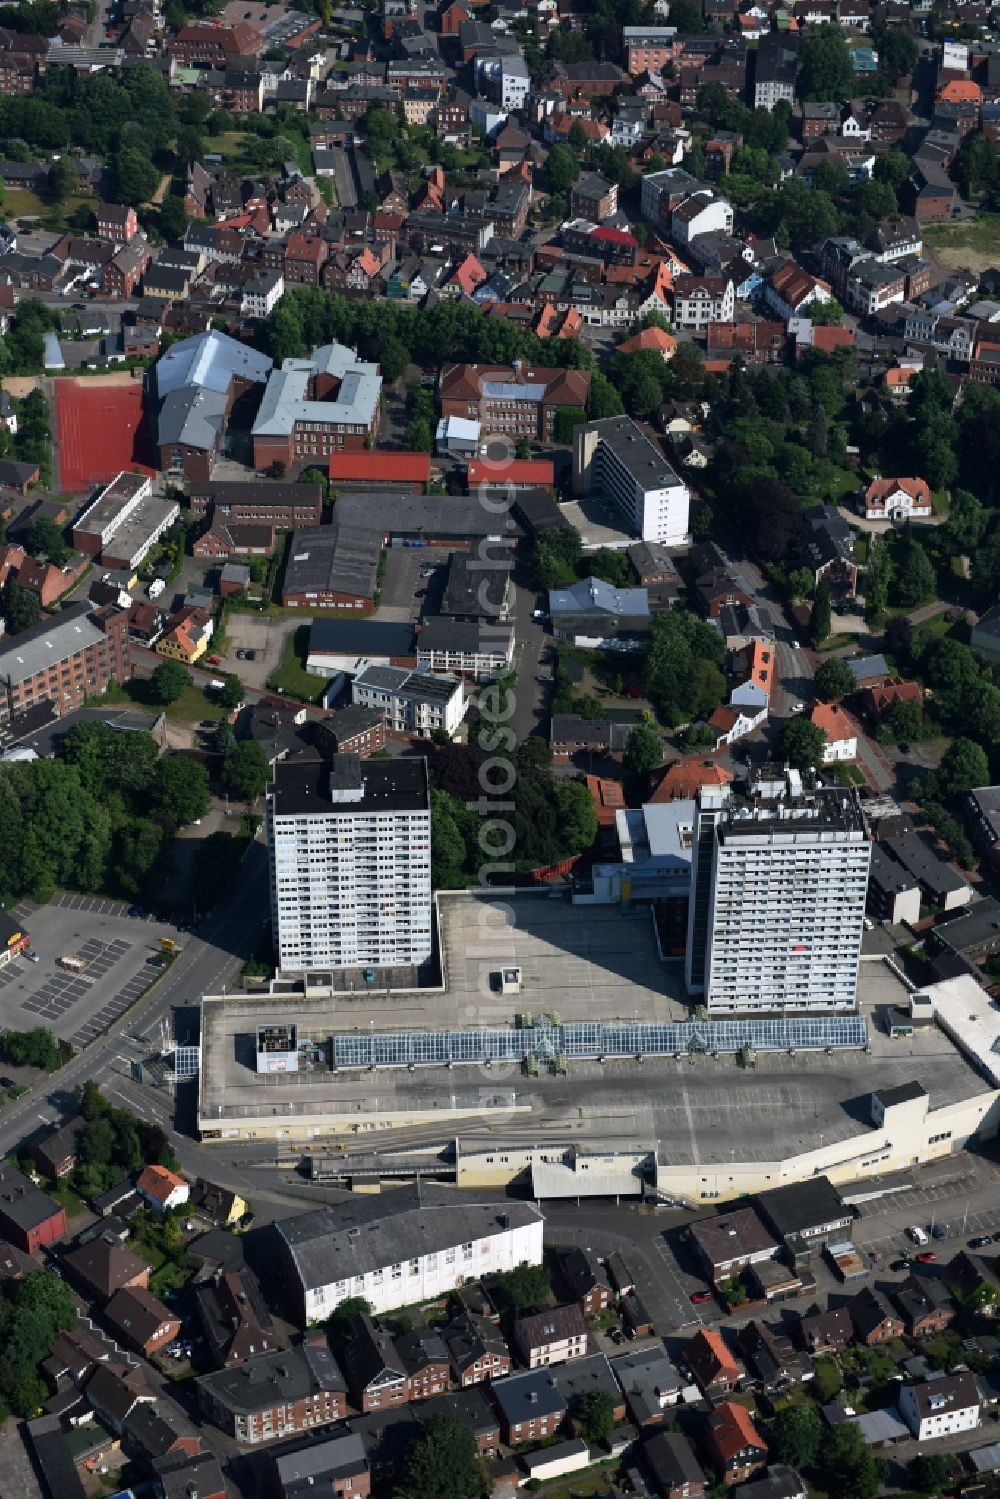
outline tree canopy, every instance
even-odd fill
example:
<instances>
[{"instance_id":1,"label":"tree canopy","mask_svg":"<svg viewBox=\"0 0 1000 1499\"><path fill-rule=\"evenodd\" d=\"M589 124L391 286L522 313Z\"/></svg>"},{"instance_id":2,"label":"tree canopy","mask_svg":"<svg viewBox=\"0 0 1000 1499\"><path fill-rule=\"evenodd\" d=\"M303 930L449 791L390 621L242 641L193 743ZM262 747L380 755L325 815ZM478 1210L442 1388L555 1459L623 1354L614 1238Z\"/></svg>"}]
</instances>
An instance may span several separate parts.
<instances>
[{"instance_id":1,"label":"tree canopy","mask_svg":"<svg viewBox=\"0 0 1000 1499\"><path fill-rule=\"evenodd\" d=\"M469 1426L449 1415L432 1416L422 1424L420 1433L413 1441L407 1453L404 1473L394 1490L394 1499L478 1499L484 1486L475 1435Z\"/></svg>"},{"instance_id":2,"label":"tree canopy","mask_svg":"<svg viewBox=\"0 0 1000 1499\"><path fill-rule=\"evenodd\" d=\"M826 740L825 732L800 714L787 720L778 738L778 755L794 768L804 771L821 766Z\"/></svg>"}]
</instances>

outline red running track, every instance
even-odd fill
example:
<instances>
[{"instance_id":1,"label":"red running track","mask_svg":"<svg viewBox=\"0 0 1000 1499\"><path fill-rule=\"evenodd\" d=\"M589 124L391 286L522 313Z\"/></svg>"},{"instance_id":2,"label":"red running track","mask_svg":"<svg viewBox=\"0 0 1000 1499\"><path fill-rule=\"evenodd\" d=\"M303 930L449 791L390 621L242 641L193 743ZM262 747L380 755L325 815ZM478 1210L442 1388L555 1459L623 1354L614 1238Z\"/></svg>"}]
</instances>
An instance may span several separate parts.
<instances>
[{"instance_id":1,"label":"red running track","mask_svg":"<svg viewBox=\"0 0 1000 1499\"><path fill-rule=\"evenodd\" d=\"M152 474L153 452L142 403L142 382L138 380L122 386L97 385L86 380L59 379L54 382L56 397L56 418L60 458L60 483L63 492L84 492L97 483L111 481L121 470L138 469Z\"/></svg>"}]
</instances>

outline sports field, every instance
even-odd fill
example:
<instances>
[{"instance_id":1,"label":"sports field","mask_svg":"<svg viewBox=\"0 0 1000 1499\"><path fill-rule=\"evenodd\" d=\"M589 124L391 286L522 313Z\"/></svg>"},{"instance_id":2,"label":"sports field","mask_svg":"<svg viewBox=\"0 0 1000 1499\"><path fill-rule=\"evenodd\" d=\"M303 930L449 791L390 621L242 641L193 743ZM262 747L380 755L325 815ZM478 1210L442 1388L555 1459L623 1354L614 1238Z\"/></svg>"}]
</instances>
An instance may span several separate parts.
<instances>
[{"instance_id":1,"label":"sports field","mask_svg":"<svg viewBox=\"0 0 1000 1499\"><path fill-rule=\"evenodd\" d=\"M60 467L60 488L69 493L86 491L96 483L108 481L122 470L135 469L152 472L153 453L142 404L142 382L130 379L127 383L103 383L98 379L83 380L61 379L54 382Z\"/></svg>"}]
</instances>

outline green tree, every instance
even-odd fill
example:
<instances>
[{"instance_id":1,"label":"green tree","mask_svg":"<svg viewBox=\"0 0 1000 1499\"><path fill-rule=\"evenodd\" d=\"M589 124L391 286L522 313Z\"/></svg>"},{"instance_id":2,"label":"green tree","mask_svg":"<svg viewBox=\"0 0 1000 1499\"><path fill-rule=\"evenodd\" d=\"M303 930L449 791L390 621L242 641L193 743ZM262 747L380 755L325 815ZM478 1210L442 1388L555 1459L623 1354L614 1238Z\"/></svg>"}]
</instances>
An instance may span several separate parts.
<instances>
[{"instance_id":1,"label":"green tree","mask_svg":"<svg viewBox=\"0 0 1000 1499\"><path fill-rule=\"evenodd\" d=\"M215 691L213 695L216 702L225 709L230 710L237 708L244 701L245 691L244 686L239 676L233 673L226 673L223 677L223 687Z\"/></svg>"},{"instance_id":2,"label":"green tree","mask_svg":"<svg viewBox=\"0 0 1000 1499\"><path fill-rule=\"evenodd\" d=\"M264 793L270 777L270 765L260 745L254 739L236 743L227 753L223 762L222 781L225 790L233 797L251 803Z\"/></svg>"},{"instance_id":3,"label":"green tree","mask_svg":"<svg viewBox=\"0 0 1000 1499\"><path fill-rule=\"evenodd\" d=\"M167 824L176 827L192 823L203 817L210 807L207 771L199 762L180 754L169 754L158 762L150 791L150 801L155 813Z\"/></svg>"},{"instance_id":4,"label":"green tree","mask_svg":"<svg viewBox=\"0 0 1000 1499\"><path fill-rule=\"evenodd\" d=\"M151 683L152 694L156 702L167 705L179 699L190 684L189 673L182 663L167 659L157 666L152 674Z\"/></svg>"},{"instance_id":5,"label":"green tree","mask_svg":"<svg viewBox=\"0 0 1000 1499\"><path fill-rule=\"evenodd\" d=\"M918 701L904 699L894 703L879 725L876 736L880 744L905 744L920 740L924 733L924 717L922 707Z\"/></svg>"},{"instance_id":6,"label":"green tree","mask_svg":"<svg viewBox=\"0 0 1000 1499\"><path fill-rule=\"evenodd\" d=\"M832 611L829 587L824 578L817 586L810 621L810 630L812 639L817 646L821 644L829 637L832 621Z\"/></svg>"},{"instance_id":7,"label":"green tree","mask_svg":"<svg viewBox=\"0 0 1000 1499\"><path fill-rule=\"evenodd\" d=\"M31 557L49 562L60 568L72 554L72 550L66 542L61 529L48 517L40 517L31 527L26 540L26 550Z\"/></svg>"},{"instance_id":8,"label":"green tree","mask_svg":"<svg viewBox=\"0 0 1000 1499\"><path fill-rule=\"evenodd\" d=\"M950 1485L955 1464L954 1459L943 1454L928 1453L918 1455L910 1465L910 1473L919 1492L932 1495L940 1495Z\"/></svg>"},{"instance_id":9,"label":"green tree","mask_svg":"<svg viewBox=\"0 0 1000 1499\"><path fill-rule=\"evenodd\" d=\"M599 371L594 371L592 375L587 408L587 417L592 421L622 414L624 409L619 393L607 378Z\"/></svg>"},{"instance_id":10,"label":"green tree","mask_svg":"<svg viewBox=\"0 0 1000 1499\"><path fill-rule=\"evenodd\" d=\"M77 186L78 178L72 163L66 156L62 156L57 160L53 160L50 167L48 187L48 195L54 203L61 204L73 193Z\"/></svg>"},{"instance_id":11,"label":"green tree","mask_svg":"<svg viewBox=\"0 0 1000 1499\"><path fill-rule=\"evenodd\" d=\"M490 1295L501 1312L513 1315L538 1311L548 1303L551 1295L551 1283L546 1267L523 1264L510 1271L499 1274L489 1284Z\"/></svg>"},{"instance_id":12,"label":"green tree","mask_svg":"<svg viewBox=\"0 0 1000 1499\"><path fill-rule=\"evenodd\" d=\"M41 617L41 605L37 594L24 588L11 575L0 591L0 608L6 623L6 632L11 635L16 635L38 623Z\"/></svg>"},{"instance_id":13,"label":"green tree","mask_svg":"<svg viewBox=\"0 0 1000 1499\"><path fill-rule=\"evenodd\" d=\"M800 53L799 68L799 85L803 99L822 101L839 101L852 96L854 77L846 36L838 27L827 24L808 28Z\"/></svg>"},{"instance_id":14,"label":"green tree","mask_svg":"<svg viewBox=\"0 0 1000 1499\"><path fill-rule=\"evenodd\" d=\"M567 140L568 145L578 158L584 157L588 150L589 144L587 135L580 120L574 120L571 126Z\"/></svg>"},{"instance_id":15,"label":"green tree","mask_svg":"<svg viewBox=\"0 0 1000 1499\"><path fill-rule=\"evenodd\" d=\"M644 715L643 719L631 730L626 745L623 762L626 773L635 777L647 776L662 764L663 754L662 743L648 715Z\"/></svg>"},{"instance_id":16,"label":"green tree","mask_svg":"<svg viewBox=\"0 0 1000 1499\"><path fill-rule=\"evenodd\" d=\"M881 1471L879 1465L865 1442L860 1429L852 1424L844 1423L833 1428L826 1433L821 1446L819 1466L824 1488L830 1493L836 1493L839 1499L875 1499L881 1486Z\"/></svg>"},{"instance_id":17,"label":"green tree","mask_svg":"<svg viewBox=\"0 0 1000 1499\"><path fill-rule=\"evenodd\" d=\"M893 574L892 560L884 538L872 536L870 540L865 585L866 617L869 623L876 624L883 618L888 604L889 589Z\"/></svg>"},{"instance_id":18,"label":"green tree","mask_svg":"<svg viewBox=\"0 0 1000 1499\"><path fill-rule=\"evenodd\" d=\"M171 192L164 197L159 209L159 229L164 238L169 241L180 239L184 234L188 220L183 197Z\"/></svg>"},{"instance_id":19,"label":"green tree","mask_svg":"<svg viewBox=\"0 0 1000 1499\"><path fill-rule=\"evenodd\" d=\"M429 1418L408 1450L404 1475L394 1489L394 1499L478 1499L484 1485L476 1440L471 1428L454 1417L443 1415Z\"/></svg>"},{"instance_id":20,"label":"green tree","mask_svg":"<svg viewBox=\"0 0 1000 1499\"><path fill-rule=\"evenodd\" d=\"M430 424L423 417L416 417L408 423L404 433L404 441L407 448L412 451L431 453L435 444Z\"/></svg>"},{"instance_id":21,"label":"green tree","mask_svg":"<svg viewBox=\"0 0 1000 1499\"><path fill-rule=\"evenodd\" d=\"M946 796L962 795L975 787L989 785L989 762L986 753L979 744L969 738L959 737L950 744L943 757L935 776L939 794Z\"/></svg>"},{"instance_id":22,"label":"green tree","mask_svg":"<svg viewBox=\"0 0 1000 1499\"><path fill-rule=\"evenodd\" d=\"M139 207L151 199L159 183L159 171L142 149L126 147L118 151L114 159L111 177L114 199L119 202L134 207Z\"/></svg>"},{"instance_id":23,"label":"green tree","mask_svg":"<svg viewBox=\"0 0 1000 1499\"><path fill-rule=\"evenodd\" d=\"M579 853L591 847L596 839L598 827L596 813L591 796L582 780L564 780L555 783L555 798L563 848L568 853Z\"/></svg>"},{"instance_id":24,"label":"green tree","mask_svg":"<svg viewBox=\"0 0 1000 1499\"><path fill-rule=\"evenodd\" d=\"M0 1040L0 1056L13 1066L33 1066L50 1073L57 1070L63 1060L57 1039L48 1027L37 1027L28 1031L6 1031Z\"/></svg>"},{"instance_id":25,"label":"green tree","mask_svg":"<svg viewBox=\"0 0 1000 1499\"><path fill-rule=\"evenodd\" d=\"M604 1441L610 1434L615 1424L613 1396L606 1390L596 1389L578 1392L571 1401L569 1411L574 1431L590 1445Z\"/></svg>"},{"instance_id":26,"label":"green tree","mask_svg":"<svg viewBox=\"0 0 1000 1499\"><path fill-rule=\"evenodd\" d=\"M786 722L779 736L777 748L779 758L800 771L821 767L826 735L822 729L802 716L795 716Z\"/></svg>"},{"instance_id":27,"label":"green tree","mask_svg":"<svg viewBox=\"0 0 1000 1499\"><path fill-rule=\"evenodd\" d=\"M222 831L211 834L198 844L193 863L192 897L196 909L203 914L210 911L216 904L224 891L238 879L240 863L246 850L246 840Z\"/></svg>"},{"instance_id":28,"label":"green tree","mask_svg":"<svg viewBox=\"0 0 1000 1499\"><path fill-rule=\"evenodd\" d=\"M769 1426L769 1449L774 1460L800 1470L813 1467L823 1438L824 1424L819 1410L814 1405L792 1405L778 1411Z\"/></svg>"},{"instance_id":29,"label":"green tree","mask_svg":"<svg viewBox=\"0 0 1000 1499\"><path fill-rule=\"evenodd\" d=\"M979 544L987 523L987 513L978 498L966 489L958 488L952 493L947 520L937 533L950 551L957 555L974 553Z\"/></svg>"},{"instance_id":30,"label":"green tree","mask_svg":"<svg viewBox=\"0 0 1000 1499\"><path fill-rule=\"evenodd\" d=\"M822 663L815 675L814 683L817 694L822 700L829 702L837 701L851 694L855 689L854 677L845 661L835 656Z\"/></svg>"},{"instance_id":31,"label":"green tree","mask_svg":"<svg viewBox=\"0 0 1000 1499\"><path fill-rule=\"evenodd\" d=\"M343 1347L353 1334L354 1321L357 1316L371 1317L373 1308L363 1297L355 1296L346 1299L338 1304L328 1320L327 1326L330 1334L331 1340L335 1347Z\"/></svg>"},{"instance_id":32,"label":"green tree","mask_svg":"<svg viewBox=\"0 0 1000 1499\"><path fill-rule=\"evenodd\" d=\"M580 165L575 153L568 145L556 144L551 149L545 162L544 175L546 190L551 193L567 194L580 177Z\"/></svg>"},{"instance_id":33,"label":"green tree","mask_svg":"<svg viewBox=\"0 0 1000 1499\"><path fill-rule=\"evenodd\" d=\"M895 592L899 603L905 608L915 608L934 596L936 587L935 571L925 550L908 531L901 539L896 558Z\"/></svg>"}]
</instances>

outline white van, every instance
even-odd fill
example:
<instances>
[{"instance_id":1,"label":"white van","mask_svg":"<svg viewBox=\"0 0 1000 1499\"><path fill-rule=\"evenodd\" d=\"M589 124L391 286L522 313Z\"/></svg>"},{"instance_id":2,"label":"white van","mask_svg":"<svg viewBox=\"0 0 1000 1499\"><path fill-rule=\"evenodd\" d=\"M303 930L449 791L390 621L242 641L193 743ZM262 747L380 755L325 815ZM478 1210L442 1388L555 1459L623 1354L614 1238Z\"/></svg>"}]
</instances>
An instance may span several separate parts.
<instances>
[{"instance_id":1,"label":"white van","mask_svg":"<svg viewBox=\"0 0 1000 1499\"><path fill-rule=\"evenodd\" d=\"M930 1242L927 1234L919 1225L911 1225L906 1231L909 1238L915 1243L920 1246L925 1246Z\"/></svg>"},{"instance_id":2,"label":"white van","mask_svg":"<svg viewBox=\"0 0 1000 1499\"><path fill-rule=\"evenodd\" d=\"M147 593L150 600L154 599L164 592L166 586L164 578L155 578L148 586Z\"/></svg>"}]
</instances>

